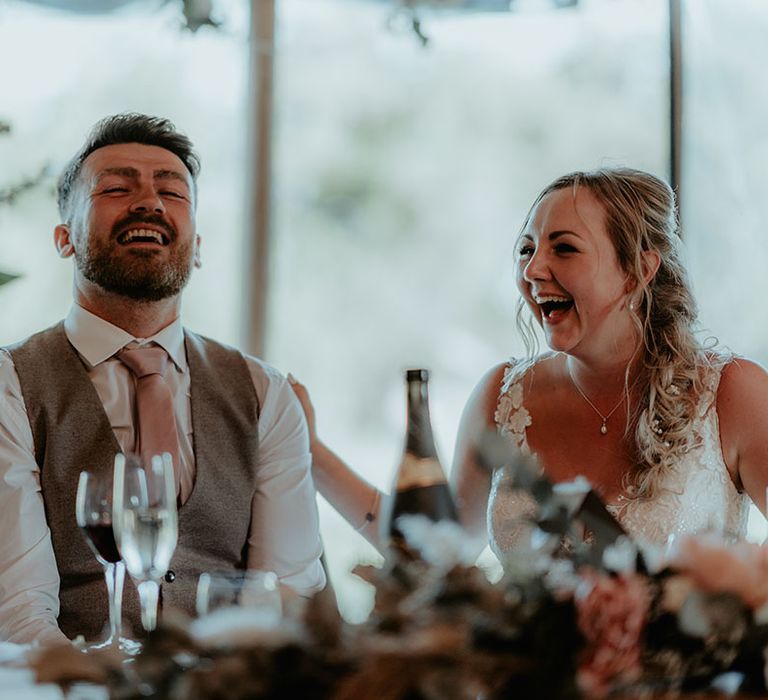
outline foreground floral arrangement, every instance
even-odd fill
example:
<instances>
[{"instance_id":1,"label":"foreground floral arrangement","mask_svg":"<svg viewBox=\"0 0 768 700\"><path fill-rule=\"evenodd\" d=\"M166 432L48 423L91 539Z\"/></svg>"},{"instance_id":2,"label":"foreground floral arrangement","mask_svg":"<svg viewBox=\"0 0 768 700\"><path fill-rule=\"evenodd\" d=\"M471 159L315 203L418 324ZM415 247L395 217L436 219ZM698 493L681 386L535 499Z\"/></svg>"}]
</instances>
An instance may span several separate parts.
<instances>
[{"instance_id":1,"label":"foreground floral arrangement","mask_svg":"<svg viewBox=\"0 0 768 700\"><path fill-rule=\"evenodd\" d=\"M109 655L84 655L70 648L53 650L37 662L41 680L65 682L81 679L107 683L112 698L156 697L191 700L304 698L310 700L499 700L503 698L589 698L609 695L709 689L727 671L744 692L765 694L768 644L768 551L756 545L741 543L729 546L710 535L682 540L667 562L629 541L585 483L558 490L517 464L516 487L525 486L540 504L537 513L521 525L520 547L505 565L505 576L495 584L468 562L470 548L458 526L409 517L402 525L415 558L393 554L382 569L358 566L356 573L376 587L375 607L363 625L348 625L339 618L332 594L322 593L304 605L288 604L280 627L265 628L245 610L225 610L195 621L170 620L147 641L143 652L127 665ZM576 533L587 524L590 536L577 539Z\"/></svg>"}]
</instances>

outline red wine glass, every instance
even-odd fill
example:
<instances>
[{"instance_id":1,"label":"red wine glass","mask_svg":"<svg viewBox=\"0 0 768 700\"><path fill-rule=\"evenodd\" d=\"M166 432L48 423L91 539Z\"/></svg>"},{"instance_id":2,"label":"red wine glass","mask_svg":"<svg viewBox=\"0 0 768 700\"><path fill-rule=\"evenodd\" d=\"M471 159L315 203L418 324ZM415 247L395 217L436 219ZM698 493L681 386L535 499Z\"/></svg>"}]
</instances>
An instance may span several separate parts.
<instances>
[{"instance_id":1,"label":"red wine glass","mask_svg":"<svg viewBox=\"0 0 768 700\"><path fill-rule=\"evenodd\" d=\"M140 645L135 641L122 637L122 600L125 575L125 567L117 547L112 526L112 502L113 480L111 471L101 473L82 471L79 477L76 499L76 521L86 541L104 570L109 602L109 635L105 641L86 644L86 649L99 649L114 646L127 653L136 653Z\"/></svg>"}]
</instances>

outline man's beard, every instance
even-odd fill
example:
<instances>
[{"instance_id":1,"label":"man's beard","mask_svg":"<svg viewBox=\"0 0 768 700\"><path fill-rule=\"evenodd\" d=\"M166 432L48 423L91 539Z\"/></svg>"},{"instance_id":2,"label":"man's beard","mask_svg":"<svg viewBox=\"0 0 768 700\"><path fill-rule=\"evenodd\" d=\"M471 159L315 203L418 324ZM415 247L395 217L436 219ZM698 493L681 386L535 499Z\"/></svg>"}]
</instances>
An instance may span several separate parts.
<instances>
[{"instance_id":1,"label":"man's beard","mask_svg":"<svg viewBox=\"0 0 768 700\"><path fill-rule=\"evenodd\" d=\"M135 249L122 255L115 254L120 245L113 234L108 241L104 242L91 240L85 249L74 253L78 268L83 276L106 291L138 301L159 301L179 294L187 283L191 273L192 252L190 243L181 244L171 250L169 260L161 262L154 251ZM171 245L178 236L164 221L161 225L169 232ZM124 229L127 222L121 222L114 229ZM139 223L151 223L145 219Z\"/></svg>"}]
</instances>

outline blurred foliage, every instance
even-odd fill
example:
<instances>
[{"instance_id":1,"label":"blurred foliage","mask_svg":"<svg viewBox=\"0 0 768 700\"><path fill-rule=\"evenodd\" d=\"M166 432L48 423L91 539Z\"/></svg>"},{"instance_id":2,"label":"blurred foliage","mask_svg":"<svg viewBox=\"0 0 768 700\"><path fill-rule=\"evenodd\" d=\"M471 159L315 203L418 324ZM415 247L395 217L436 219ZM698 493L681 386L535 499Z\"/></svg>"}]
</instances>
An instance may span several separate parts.
<instances>
[{"instance_id":1,"label":"blurred foliage","mask_svg":"<svg viewBox=\"0 0 768 700\"><path fill-rule=\"evenodd\" d=\"M212 16L213 6L212 0L183 0L183 13L185 21L185 28L194 32L204 26L218 27L222 24Z\"/></svg>"},{"instance_id":2,"label":"blurred foliage","mask_svg":"<svg viewBox=\"0 0 768 700\"><path fill-rule=\"evenodd\" d=\"M517 10L517 0L384 0L395 4L395 8L389 21L390 27L403 27L411 30L421 46L426 47L430 42L430 37L424 29L422 18L422 10L429 9L458 10L476 12L508 12ZM570 8L578 6L579 0L550 0L551 8L556 9Z\"/></svg>"},{"instance_id":3,"label":"blurred foliage","mask_svg":"<svg viewBox=\"0 0 768 700\"><path fill-rule=\"evenodd\" d=\"M40 169L37 174L24 178L6 187L0 188L0 205L13 205L20 195L40 185L47 178L50 173L50 169L48 165L44 165Z\"/></svg>"},{"instance_id":4,"label":"blurred foliage","mask_svg":"<svg viewBox=\"0 0 768 700\"><path fill-rule=\"evenodd\" d=\"M213 0L182 0L182 9L184 20L183 28L196 33L201 27L208 26L216 28L222 24L213 17ZM50 166L46 163L35 174L23 177L14 181L7 185L0 186L0 206L12 206L17 203L20 196L40 186L50 175ZM12 126L10 122L0 117L0 136L6 136L12 134ZM0 271L0 286L18 278L19 275Z\"/></svg>"},{"instance_id":5,"label":"blurred foliage","mask_svg":"<svg viewBox=\"0 0 768 700\"><path fill-rule=\"evenodd\" d=\"M27 178L8 187L0 188L0 205L11 205L21 193L36 186L40 183L47 173L47 166L36 176ZM0 271L0 286L1 286L17 278L17 275ZM0 135L6 135L11 133L11 125L6 121L0 119Z\"/></svg>"}]
</instances>

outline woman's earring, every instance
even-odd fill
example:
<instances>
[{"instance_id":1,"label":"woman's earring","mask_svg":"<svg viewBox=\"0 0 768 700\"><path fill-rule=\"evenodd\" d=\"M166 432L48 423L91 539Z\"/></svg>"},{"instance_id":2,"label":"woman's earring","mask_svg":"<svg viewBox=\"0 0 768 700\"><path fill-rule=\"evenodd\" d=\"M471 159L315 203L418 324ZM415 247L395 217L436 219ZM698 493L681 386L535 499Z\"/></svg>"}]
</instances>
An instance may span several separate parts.
<instances>
[{"instance_id":1,"label":"woman's earring","mask_svg":"<svg viewBox=\"0 0 768 700\"><path fill-rule=\"evenodd\" d=\"M635 308L635 304L634 301L630 301L630 302L628 306L630 312L634 312Z\"/></svg>"}]
</instances>

